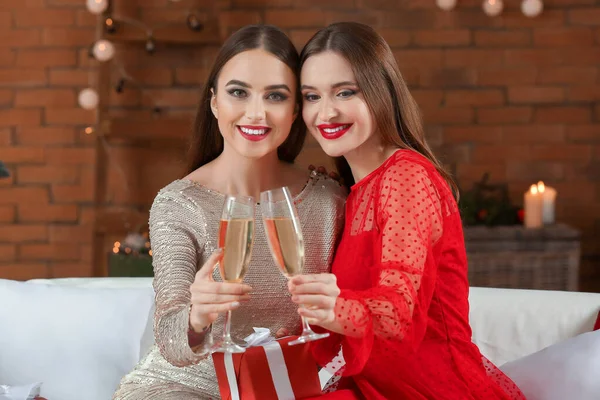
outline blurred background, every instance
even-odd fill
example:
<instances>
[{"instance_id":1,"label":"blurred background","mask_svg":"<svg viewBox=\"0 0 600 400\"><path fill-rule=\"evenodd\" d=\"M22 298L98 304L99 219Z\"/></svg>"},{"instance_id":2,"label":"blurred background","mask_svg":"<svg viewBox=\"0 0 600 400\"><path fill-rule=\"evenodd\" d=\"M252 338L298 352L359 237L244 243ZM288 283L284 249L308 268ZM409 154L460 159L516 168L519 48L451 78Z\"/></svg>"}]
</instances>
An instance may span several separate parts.
<instances>
[{"instance_id":1,"label":"blurred background","mask_svg":"<svg viewBox=\"0 0 600 400\"><path fill-rule=\"evenodd\" d=\"M159 188L182 175L183 157L201 87L219 45L235 28L254 23L275 24L287 32L299 49L320 28L336 21L359 21L375 27L389 43L423 113L428 141L453 173L462 190L462 206L473 285L600 291L600 0L197 0L0 0L0 162L0 278L23 280L48 277L123 276L151 276L151 251L147 238L148 209ZM542 228L523 227L527 191L539 182L557 197L548 200L551 215ZM297 163L332 166L313 140L309 139Z\"/></svg>"}]
</instances>

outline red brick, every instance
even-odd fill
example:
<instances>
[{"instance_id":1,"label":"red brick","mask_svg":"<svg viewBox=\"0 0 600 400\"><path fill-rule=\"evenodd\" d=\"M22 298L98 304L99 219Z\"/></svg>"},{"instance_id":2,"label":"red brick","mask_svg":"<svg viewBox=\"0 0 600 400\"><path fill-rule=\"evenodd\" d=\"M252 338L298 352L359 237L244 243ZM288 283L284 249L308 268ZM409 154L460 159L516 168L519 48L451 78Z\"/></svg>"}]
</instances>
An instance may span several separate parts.
<instances>
[{"instance_id":1,"label":"red brick","mask_svg":"<svg viewBox=\"0 0 600 400\"><path fill-rule=\"evenodd\" d=\"M83 277L89 277L93 276L92 265L91 263L75 262L60 262L54 264L50 266L51 272L51 276L54 278Z\"/></svg>"},{"instance_id":2,"label":"red brick","mask_svg":"<svg viewBox=\"0 0 600 400\"><path fill-rule=\"evenodd\" d=\"M149 67L147 68L128 68L128 73L138 82L143 85L148 86L171 86L173 83L173 70L166 68L159 68ZM195 70L196 71L200 70L197 67ZM176 72L180 70L177 68Z\"/></svg>"},{"instance_id":3,"label":"red brick","mask_svg":"<svg viewBox=\"0 0 600 400\"><path fill-rule=\"evenodd\" d=\"M522 143L526 144L547 143L564 143L565 139L565 127L561 125L506 125L502 128L503 132L502 137L505 143L517 144Z\"/></svg>"},{"instance_id":4,"label":"red brick","mask_svg":"<svg viewBox=\"0 0 600 400\"><path fill-rule=\"evenodd\" d=\"M427 47L429 46L434 47L442 47L465 46L471 44L471 31L464 29L462 30L442 30L418 31L414 32L414 41L418 46Z\"/></svg>"},{"instance_id":5,"label":"red brick","mask_svg":"<svg viewBox=\"0 0 600 400\"><path fill-rule=\"evenodd\" d=\"M27 28L36 27L55 27L70 26L75 23L75 11L66 9L49 9L48 8L41 10L29 10L15 11L14 16L17 27L23 27Z\"/></svg>"},{"instance_id":6,"label":"red brick","mask_svg":"<svg viewBox=\"0 0 600 400\"><path fill-rule=\"evenodd\" d=\"M276 25L282 29L289 28L319 28L325 25L326 21L326 14L319 10L292 10L288 9L284 10L278 10L267 10L265 13L265 23Z\"/></svg>"},{"instance_id":7,"label":"red brick","mask_svg":"<svg viewBox=\"0 0 600 400\"><path fill-rule=\"evenodd\" d=\"M45 0L3 0L0 3L0 9L15 10L25 10L33 8L42 8L46 7Z\"/></svg>"},{"instance_id":8,"label":"red brick","mask_svg":"<svg viewBox=\"0 0 600 400\"><path fill-rule=\"evenodd\" d=\"M422 90L416 89L411 91L412 95L418 104L422 108L428 108L435 107L433 108L441 107L444 96L444 92L441 90Z\"/></svg>"},{"instance_id":9,"label":"red brick","mask_svg":"<svg viewBox=\"0 0 600 400\"><path fill-rule=\"evenodd\" d=\"M465 163L456 163L456 175L460 177L460 183L464 190L470 189L472 184L480 181L485 174L489 174L490 183L502 183L506 181L505 165L501 162L491 163L485 163L475 164L471 162Z\"/></svg>"},{"instance_id":10,"label":"red brick","mask_svg":"<svg viewBox=\"0 0 600 400\"><path fill-rule=\"evenodd\" d=\"M48 229L46 225L16 224L8 224L6 225L2 225L2 229L0 229L0 242L17 243L42 241L47 240L48 234Z\"/></svg>"},{"instance_id":11,"label":"red brick","mask_svg":"<svg viewBox=\"0 0 600 400\"><path fill-rule=\"evenodd\" d=\"M15 211L15 207L11 205L0 205L0 222L3 223L10 223L14 222L16 214ZM1 229L5 229L4 227Z\"/></svg>"},{"instance_id":12,"label":"red brick","mask_svg":"<svg viewBox=\"0 0 600 400\"><path fill-rule=\"evenodd\" d=\"M572 9L568 11L568 20L570 24L575 25L600 25L600 8L595 7L593 8L582 8Z\"/></svg>"},{"instance_id":13,"label":"red brick","mask_svg":"<svg viewBox=\"0 0 600 400\"><path fill-rule=\"evenodd\" d=\"M53 198L57 201L62 203L71 202L90 202L94 200L94 190L93 186L88 184L78 185L53 185L52 190Z\"/></svg>"},{"instance_id":14,"label":"red brick","mask_svg":"<svg viewBox=\"0 0 600 400\"><path fill-rule=\"evenodd\" d=\"M356 22L364 24L371 26L381 26L384 19L384 14L380 11L373 10L369 11L365 11L358 13L350 11L346 11L330 12L326 13L325 25L341 22Z\"/></svg>"},{"instance_id":15,"label":"red brick","mask_svg":"<svg viewBox=\"0 0 600 400\"><path fill-rule=\"evenodd\" d=\"M590 160L593 146L584 144L570 144L558 143L556 144L532 144L530 156L532 159L548 161L567 161L569 162Z\"/></svg>"},{"instance_id":16,"label":"red brick","mask_svg":"<svg viewBox=\"0 0 600 400\"><path fill-rule=\"evenodd\" d=\"M53 50L43 49L41 50L22 50L17 53L16 65L20 67L34 67L45 66L49 67L62 66L76 66L76 52L71 50Z\"/></svg>"},{"instance_id":17,"label":"red brick","mask_svg":"<svg viewBox=\"0 0 600 400\"><path fill-rule=\"evenodd\" d=\"M37 46L41 44L41 35L39 30L27 29L13 29L9 30L0 28L0 47L19 47L17 48Z\"/></svg>"},{"instance_id":18,"label":"red brick","mask_svg":"<svg viewBox=\"0 0 600 400\"><path fill-rule=\"evenodd\" d=\"M85 225L66 225L63 224L59 225L49 225L49 238L51 243L75 243L79 244L83 243L92 244L93 230L93 225L89 224Z\"/></svg>"},{"instance_id":19,"label":"red brick","mask_svg":"<svg viewBox=\"0 0 600 400\"><path fill-rule=\"evenodd\" d=\"M478 69L478 78L477 82L481 85L500 86L507 86L532 84L536 81L537 71L534 67L486 67Z\"/></svg>"},{"instance_id":20,"label":"red brick","mask_svg":"<svg viewBox=\"0 0 600 400\"><path fill-rule=\"evenodd\" d=\"M564 123L568 124L581 123L586 123L591 121L591 111L588 107L566 106L558 106L554 107L537 108L535 115L535 121L543 123Z\"/></svg>"},{"instance_id":21,"label":"red brick","mask_svg":"<svg viewBox=\"0 0 600 400\"><path fill-rule=\"evenodd\" d=\"M487 106L502 105L504 102L504 96L502 91L493 89L486 89L482 90L460 90L446 91L445 100L445 105L450 106Z\"/></svg>"},{"instance_id":22,"label":"red brick","mask_svg":"<svg viewBox=\"0 0 600 400\"><path fill-rule=\"evenodd\" d=\"M78 208L76 205L64 204L38 204L34 205L28 204L19 204L17 208L17 214L20 222L73 222L77 220L78 214Z\"/></svg>"},{"instance_id":23,"label":"red brick","mask_svg":"<svg viewBox=\"0 0 600 400\"><path fill-rule=\"evenodd\" d=\"M20 145L45 145L68 144L73 144L75 141L75 132L73 128L53 127L20 127L17 132L17 140Z\"/></svg>"},{"instance_id":24,"label":"red brick","mask_svg":"<svg viewBox=\"0 0 600 400\"><path fill-rule=\"evenodd\" d=\"M76 69L77 70L65 69L60 69L56 70L49 70L49 82L54 86L75 86L79 87L87 85L89 82L90 76L90 72Z\"/></svg>"},{"instance_id":25,"label":"red brick","mask_svg":"<svg viewBox=\"0 0 600 400\"><path fill-rule=\"evenodd\" d=\"M0 11L0 27L4 27L9 28L12 26L12 13L9 11Z\"/></svg>"},{"instance_id":26,"label":"red brick","mask_svg":"<svg viewBox=\"0 0 600 400\"><path fill-rule=\"evenodd\" d=\"M501 145L495 144L493 145L480 145L474 146L472 162L477 163L486 163L522 161L530 159L530 147L523 145Z\"/></svg>"},{"instance_id":27,"label":"red brick","mask_svg":"<svg viewBox=\"0 0 600 400\"><path fill-rule=\"evenodd\" d=\"M585 66L596 65L600 64L600 51L590 51L590 47L586 46L583 47L570 46L562 48L557 59L574 66Z\"/></svg>"},{"instance_id":28,"label":"red brick","mask_svg":"<svg viewBox=\"0 0 600 400\"><path fill-rule=\"evenodd\" d=\"M94 148L46 148L46 160L49 165L93 165L95 162L95 152Z\"/></svg>"},{"instance_id":29,"label":"red brick","mask_svg":"<svg viewBox=\"0 0 600 400\"><path fill-rule=\"evenodd\" d=\"M219 26L225 28L239 28L246 25L253 24L257 24L262 22L262 19L260 13L253 11L226 11L220 12L218 18L219 22Z\"/></svg>"},{"instance_id":30,"label":"red brick","mask_svg":"<svg viewBox=\"0 0 600 400\"><path fill-rule=\"evenodd\" d=\"M108 104L113 107L140 106L143 96L141 91L136 87L132 88L128 87L121 93L119 93L114 90L110 92ZM152 97L148 94L144 99L147 106L160 106L156 102L155 104L156 98ZM154 89L153 93L160 93L163 91L155 90ZM165 104L161 105L168 107L171 105ZM165 90L170 90L168 89L162 89ZM198 93L196 90L196 94Z\"/></svg>"},{"instance_id":31,"label":"red brick","mask_svg":"<svg viewBox=\"0 0 600 400\"><path fill-rule=\"evenodd\" d=\"M0 244L0 262L5 262L14 261L16 258L16 245Z\"/></svg>"},{"instance_id":32,"label":"red brick","mask_svg":"<svg viewBox=\"0 0 600 400\"><path fill-rule=\"evenodd\" d=\"M79 175L79 171L71 166L67 167L45 166L41 167L35 166L19 166L17 175L19 183L75 183L78 179Z\"/></svg>"},{"instance_id":33,"label":"red brick","mask_svg":"<svg viewBox=\"0 0 600 400\"><path fill-rule=\"evenodd\" d=\"M523 86L517 87L508 87L508 98L510 103L518 104L529 103L556 103L563 102L565 98L564 88L560 87Z\"/></svg>"},{"instance_id":34,"label":"red brick","mask_svg":"<svg viewBox=\"0 0 600 400\"><path fill-rule=\"evenodd\" d=\"M441 108L431 108L423 111L424 121L428 124L467 124L473 122L474 116L474 112L471 108L451 107L443 107Z\"/></svg>"},{"instance_id":35,"label":"red brick","mask_svg":"<svg viewBox=\"0 0 600 400\"><path fill-rule=\"evenodd\" d=\"M42 69L0 69L0 86L38 86L46 83L46 72Z\"/></svg>"},{"instance_id":36,"label":"red brick","mask_svg":"<svg viewBox=\"0 0 600 400\"><path fill-rule=\"evenodd\" d=\"M45 158L44 148L40 147L0 147L0 159L7 163L39 163L44 162Z\"/></svg>"},{"instance_id":37,"label":"red brick","mask_svg":"<svg viewBox=\"0 0 600 400\"><path fill-rule=\"evenodd\" d=\"M531 35L529 31L520 30L510 31L493 31L483 30L475 32L475 44L479 47L501 47L503 48L511 46L527 46L531 44Z\"/></svg>"},{"instance_id":38,"label":"red brick","mask_svg":"<svg viewBox=\"0 0 600 400\"><path fill-rule=\"evenodd\" d=\"M506 164L506 178L511 182L526 182L529 184L541 180L549 182L561 180L564 178L565 172L564 164L562 162L534 161L512 161L512 160Z\"/></svg>"},{"instance_id":39,"label":"red brick","mask_svg":"<svg viewBox=\"0 0 600 400\"><path fill-rule=\"evenodd\" d=\"M24 281L32 279L44 278L48 278L48 266L44 263L0 263L0 279L6 279Z\"/></svg>"},{"instance_id":40,"label":"red brick","mask_svg":"<svg viewBox=\"0 0 600 400\"><path fill-rule=\"evenodd\" d=\"M386 28L396 28L401 27L404 29L428 29L436 27L436 18L435 14L427 10L403 10L403 12L390 12L384 13L381 27Z\"/></svg>"},{"instance_id":41,"label":"red brick","mask_svg":"<svg viewBox=\"0 0 600 400\"><path fill-rule=\"evenodd\" d=\"M143 92L147 95L143 97L143 105L156 105L162 107L190 107L197 108L199 100L198 90L178 89L157 89L155 90L147 90Z\"/></svg>"},{"instance_id":42,"label":"red brick","mask_svg":"<svg viewBox=\"0 0 600 400\"><path fill-rule=\"evenodd\" d=\"M50 125L70 125L77 124L81 125L88 124L94 124L96 120L96 114L94 110L87 110L80 108L51 108L44 110L46 123Z\"/></svg>"},{"instance_id":43,"label":"red brick","mask_svg":"<svg viewBox=\"0 0 600 400\"><path fill-rule=\"evenodd\" d=\"M447 49L444 53L444 65L449 67L472 66L492 66L501 65L503 62L503 57L502 53L495 50L473 49Z\"/></svg>"},{"instance_id":44,"label":"red brick","mask_svg":"<svg viewBox=\"0 0 600 400\"><path fill-rule=\"evenodd\" d=\"M390 28L385 28L383 29L379 29L378 32L385 40L391 48L398 47L402 47L408 45L410 42L411 37L409 32L403 30Z\"/></svg>"},{"instance_id":45,"label":"red brick","mask_svg":"<svg viewBox=\"0 0 600 400\"><path fill-rule=\"evenodd\" d=\"M475 86L477 81L477 70L473 68L434 68L432 69L421 70L419 76L419 82L420 86L427 87L459 88Z\"/></svg>"},{"instance_id":46,"label":"red brick","mask_svg":"<svg viewBox=\"0 0 600 400\"><path fill-rule=\"evenodd\" d=\"M294 4L293 0L233 0L233 6L238 7L281 7L290 6Z\"/></svg>"},{"instance_id":47,"label":"red brick","mask_svg":"<svg viewBox=\"0 0 600 400\"><path fill-rule=\"evenodd\" d=\"M86 9L86 10L80 10L76 11L76 24L77 26L86 27L94 27L96 26L98 17L95 15L91 13Z\"/></svg>"},{"instance_id":48,"label":"red brick","mask_svg":"<svg viewBox=\"0 0 600 400\"><path fill-rule=\"evenodd\" d=\"M479 28L490 29L503 27L503 22L501 18L482 18L481 4L477 5L476 9L463 9L463 2L461 0L460 7L460 11L444 12L437 9L432 13L435 17L435 27L440 28L454 28L458 27L465 28ZM432 4L429 2L422 2L430 5Z\"/></svg>"},{"instance_id":49,"label":"red brick","mask_svg":"<svg viewBox=\"0 0 600 400\"><path fill-rule=\"evenodd\" d=\"M39 125L41 122L41 111L33 109L7 109L3 110L0 110L0 126L6 126L13 125L26 126Z\"/></svg>"},{"instance_id":50,"label":"red brick","mask_svg":"<svg viewBox=\"0 0 600 400\"><path fill-rule=\"evenodd\" d=\"M562 63L562 54L557 54L557 50L543 48L539 49L535 48L533 49L510 49L505 51L504 63L509 66L526 66L537 65L546 67L547 66Z\"/></svg>"},{"instance_id":51,"label":"red brick","mask_svg":"<svg viewBox=\"0 0 600 400\"><path fill-rule=\"evenodd\" d=\"M205 68L195 67L183 67L175 69L175 81L177 84L194 85L198 85L204 83L208 77L210 71Z\"/></svg>"},{"instance_id":52,"label":"red brick","mask_svg":"<svg viewBox=\"0 0 600 400\"><path fill-rule=\"evenodd\" d=\"M482 124L499 124L522 123L526 123L531 121L533 114L532 108L528 107L505 107L501 108L486 108L477 110L477 121Z\"/></svg>"},{"instance_id":53,"label":"red brick","mask_svg":"<svg viewBox=\"0 0 600 400\"><path fill-rule=\"evenodd\" d=\"M439 67L442 62L442 51L437 49L409 50L401 49L393 52L399 66L402 71L408 67L426 68L429 67Z\"/></svg>"},{"instance_id":54,"label":"red brick","mask_svg":"<svg viewBox=\"0 0 600 400\"><path fill-rule=\"evenodd\" d=\"M592 45L594 38L592 28L551 28L549 29L540 29L534 30L534 43L536 46L545 47L574 46L583 46Z\"/></svg>"},{"instance_id":55,"label":"red brick","mask_svg":"<svg viewBox=\"0 0 600 400\"><path fill-rule=\"evenodd\" d=\"M45 188L37 187L10 187L0 189L0 204L23 203L32 203L36 204L48 202L48 192Z\"/></svg>"},{"instance_id":56,"label":"red brick","mask_svg":"<svg viewBox=\"0 0 600 400\"><path fill-rule=\"evenodd\" d=\"M530 18L524 17L520 9L513 11L509 10L502 13L501 19L503 20L506 29L511 30L514 28L540 28L561 27L565 25L566 14L564 10L554 10L545 8L540 16L535 18Z\"/></svg>"},{"instance_id":57,"label":"red brick","mask_svg":"<svg viewBox=\"0 0 600 400\"><path fill-rule=\"evenodd\" d=\"M80 255L79 247L72 244L25 244L20 246L19 253L19 258L23 260L75 260L79 259Z\"/></svg>"},{"instance_id":58,"label":"red brick","mask_svg":"<svg viewBox=\"0 0 600 400\"><path fill-rule=\"evenodd\" d=\"M13 143L12 136L12 129L8 128L4 128L0 129L0 147L7 146Z\"/></svg>"},{"instance_id":59,"label":"red brick","mask_svg":"<svg viewBox=\"0 0 600 400\"><path fill-rule=\"evenodd\" d=\"M319 29L314 28L312 29L297 29L291 30L289 37L298 50L300 51L303 47L314 35Z\"/></svg>"},{"instance_id":60,"label":"red brick","mask_svg":"<svg viewBox=\"0 0 600 400\"><path fill-rule=\"evenodd\" d=\"M591 66L583 66L579 67L571 66L556 66L554 67L540 68L538 75L538 82L542 84L574 84L595 83L598 75L598 68Z\"/></svg>"},{"instance_id":61,"label":"red brick","mask_svg":"<svg viewBox=\"0 0 600 400\"><path fill-rule=\"evenodd\" d=\"M595 86L576 86L568 88L568 100L572 102L592 102L600 100L600 84Z\"/></svg>"},{"instance_id":62,"label":"red brick","mask_svg":"<svg viewBox=\"0 0 600 400\"><path fill-rule=\"evenodd\" d=\"M592 125L576 125L570 124L566 126L567 132L567 137L570 142L593 143L600 143L600 124Z\"/></svg>"},{"instance_id":63,"label":"red brick","mask_svg":"<svg viewBox=\"0 0 600 400\"><path fill-rule=\"evenodd\" d=\"M47 46L88 46L95 41L95 32L93 29L81 28L44 28L42 36L42 43Z\"/></svg>"},{"instance_id":64,"label":"red brick","mask_svg":"<svg viewBox=\"0 0 600 400\"><path fill-rule=\"evenodd\" d=\"M6 90L0 89L0 107L12 105L14 94L15 93L11 90Z\"/></svg>"},{"instance_id":65,"label":"red brick","mask_svg":"<svg viewBox=\"0 0 600 400\"><path fill-rule=\"evenodd\" d=\"M14 66L16 57L16 53L14 49L6 48L0 48L0 66L5 67L9 67Z\"/></svg>"},{"instance_id":66,"label":"red brick","mask_svg":"<svg viewBox=\"0 0 600 400\"><path fill-rule=\"evenodd\" d=\"M53 107L57 106L61 107L76 106L75 91L68 89L33 89L31 90L22 90L17 92L15 104L18 107L52 106Z\"/></svg>"},{"instance_id":67,"label":"red brick","mask_svg":"<svg viewBox=\"0 0 600 400\"><path fill-rule=\"evenodd\" d=\"M467 142L480 144L500 143L502 140L502 126L483 126L471 125L469 126L448 126L443 128L443 134L444 142L448 144L461 143Z\"/></svg>"}]
</instances>

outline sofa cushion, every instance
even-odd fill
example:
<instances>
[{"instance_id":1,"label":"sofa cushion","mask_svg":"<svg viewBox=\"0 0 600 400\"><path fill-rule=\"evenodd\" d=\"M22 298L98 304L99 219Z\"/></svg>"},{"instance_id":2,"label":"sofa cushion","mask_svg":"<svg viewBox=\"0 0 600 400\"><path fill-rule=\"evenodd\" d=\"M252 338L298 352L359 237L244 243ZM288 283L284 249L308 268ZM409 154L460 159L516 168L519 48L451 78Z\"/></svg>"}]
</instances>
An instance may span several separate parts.
<instances>
[{"instance_id":1,"label":"sofa cushion","mask_svg":"<svg viewBox=\"0 0 600 400\"><path fill-rule=\"evenodd\" d=\"M600 342L600 331L595 331L582 334L548 347L524 358L504 364L500 369L518 385L528 400L562 400L566 399L589 400L598 400L600 392Z\"/></svg>"},{"instance_id":2,"label":"sofa cushion","mask_svg":"<svg viewBox=\"0 0 600 400\"><path fill-rule=\"evenodd\" d=\"M121 289L38 284L0 280L0 344L0 384L17 385L42 381L41 395L50 399L74 400L83 398L93 400L110 399L122 376L131 370L140 358L143 351L142 337L152 323L153 291L148 287Z\"/></svg>"}]
</instances>

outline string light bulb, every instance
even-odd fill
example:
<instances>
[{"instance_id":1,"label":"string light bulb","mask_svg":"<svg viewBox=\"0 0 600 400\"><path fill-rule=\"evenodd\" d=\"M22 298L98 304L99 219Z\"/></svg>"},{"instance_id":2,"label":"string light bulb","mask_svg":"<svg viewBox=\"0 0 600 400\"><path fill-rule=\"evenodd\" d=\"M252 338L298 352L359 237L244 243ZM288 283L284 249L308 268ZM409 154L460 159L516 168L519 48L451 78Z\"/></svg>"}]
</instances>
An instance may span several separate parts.
<instances>
[{"instance_id":1,"label":"string light bulb","mask_svg":"<svg viewBox=\"0 0 600 400\"><path fill-rule=\"evenodd\" d=\"M150 36L146 42L145 48L147 52L147 53L152 54L154 53L156 49L156 45L153 38L151 37Z\"/></svg>"},{"instance_id":2,"label":"string light bulb","mask_svg":"<svg viewBox=\"0 0 600 400\"><path fill-rule=\"evenodd\" d=\"M98 93L92 88L86 88L79 93L78 100L79 105L84 109L89 110L95 109L98 105L99 99Z\"/></svg>"},{"instance_id":3,"label":"string light bulb","mask_svg":"<svg viewBox=\"0 0 600 400\"><path fill-rule=\"evenodd\" d=\"M114 56L115 50L113 45L110 41L106 40L99 40L94 44L93 51L94 57L98 60L103 62L110 60Z\"/></svg>"},{"instance_id":4,"label":"string light bulb","mask_svg":"<svg viewBox=\"0 0 600 400\"><path fill-rule=\"evenodd\" d=\"M108 6L108 0L87 0L86 3L87 8L89 12L96 15L100 14L107 10Z\"/></svg>"},{"instance_id":5,"label":"string light bulb","mask_svg":"<svg viewBox=\"0 0 600 400\"><path fill-rule=\"evenodd\" d=\"M105 20L104 25L105 31L110 34L112 34L116 33L117 29L117 22L111 17L107 17Z\"/></svg>"},{"instance_id":6,"label":"string light bulb","mask_svg":"<svg viewBox=\"0 0 600 400\"><path fill-rule=\"evenodd\" d=\"M521 10L524 15L531 18L538 16L543 10L543 2L540 0L523 0L521 4Z\"/></svg>"},{"instance_id":7,"label":"string light bulb","mask_svg":"<svg viewBox=\"0 0 600 400\"><path fill-rule=\"evenodd\" d=\"M485 13L489 16L493 17L498 16L502 12L504 5L502 0L484 0L482 7Z\"/></svg>"},{"instance_id":8,"label":"string light bulb","mask_svg":"<svg viewBox=\"0 0 600 400\"><path fill-rule=\"evenodd\" d=\"M439 8L446 11L449 11L455 8L457 1L458 0L436 0L436 3Z\"/></svg>"},{"instance_id":9,"label":"string light bulb","mask_svg":"<svg viewBox=\"0 0 600 400\"><path fill-rule=\"evenodd\" d=\"M202 30L202 25L198 18L195 14L188 14L186 22L189 29L196 32Z\"/></svg>"}]
</instances>

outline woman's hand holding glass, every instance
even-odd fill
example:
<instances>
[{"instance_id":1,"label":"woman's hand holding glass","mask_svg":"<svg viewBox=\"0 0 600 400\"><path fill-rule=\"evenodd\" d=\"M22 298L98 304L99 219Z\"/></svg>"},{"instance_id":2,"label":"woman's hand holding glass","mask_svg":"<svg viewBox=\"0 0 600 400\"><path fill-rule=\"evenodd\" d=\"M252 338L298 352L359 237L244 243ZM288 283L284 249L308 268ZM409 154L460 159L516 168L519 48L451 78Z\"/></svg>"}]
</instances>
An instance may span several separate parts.
<instances>
[{"instance_id":1,"label":"woman's hand holding glass","mask_svg":"<svg viewBox=\"0 0 600 400\"><path fill-rule=\"evenodd\" d=\"M340 294L340 290L337 284L337 280L335 275L327 273L315 274L299 275L295 276L289 280L288 285L289 290L292 295L292 301L297 304L304 306L299 308L300 315L306 319L308 323L322 327L331 331L341 333L339 328L336 323L335 312L335 308L337 299Z\"/></svg>"},{"instance_id":2,"label":"woman's hand holding glass","mask_svg":"<svg viewBox=\"0 0 600 400\"><path fill-rule=\"evenodd\" d=\"M199 334L203 331L215 321L220 313L226 312L237 309L242 302L249 300L249 294L252 289L250 286L242 283L218 282L214 281L213 276L213 272L223 255L222 249L218 249L210 257L202 267L196 274L194 282L190 287L191 297L190 324L193 330Z\"/></svg>"}]
</instances>

